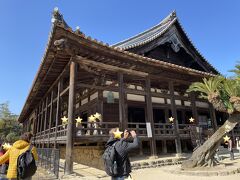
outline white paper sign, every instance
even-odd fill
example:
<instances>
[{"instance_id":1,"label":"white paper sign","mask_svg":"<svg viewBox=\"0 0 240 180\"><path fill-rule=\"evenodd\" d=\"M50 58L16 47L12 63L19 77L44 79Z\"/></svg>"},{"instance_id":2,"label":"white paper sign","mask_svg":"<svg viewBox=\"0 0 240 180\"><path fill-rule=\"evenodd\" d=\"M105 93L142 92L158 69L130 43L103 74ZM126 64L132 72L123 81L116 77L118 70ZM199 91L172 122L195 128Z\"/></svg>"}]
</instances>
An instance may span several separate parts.
<instances>
[{"instance_id":1,"label":"white paper sign","mask_svg":"<svg viewBox=\"0 0 240 180\"><path fill-rule=\"evenodd\" d=\"M147 134L148 137L152 137L152 133L151 124L150 122L146 122Z\"/></svg>"}]
</instances>

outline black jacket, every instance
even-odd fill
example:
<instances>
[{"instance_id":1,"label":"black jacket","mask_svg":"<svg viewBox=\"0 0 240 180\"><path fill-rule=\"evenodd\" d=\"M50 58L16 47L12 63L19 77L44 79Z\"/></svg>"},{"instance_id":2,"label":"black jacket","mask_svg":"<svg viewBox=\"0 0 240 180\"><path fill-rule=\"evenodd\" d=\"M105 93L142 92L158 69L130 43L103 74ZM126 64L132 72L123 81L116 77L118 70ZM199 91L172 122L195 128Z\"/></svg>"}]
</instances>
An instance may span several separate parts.
<instances>
[{"instance_id":1,"label":"black jacket","mask_svg":"<svg viewBox=\"0 0 240 180\"><path fill-rule=\"evenodd\" d=\"M118 176L128 176L131 171L131 166L130 161L128 155L129 151L130 151L135 148L137 148L139 144L138 139L136 136L133 140L133 142L129 142L125 139L115 139L112 137L111 136L106 145L106 146L113 145L116 141L115 147L117 154L117 162L118 172Z\"/></svg>"}]
</instances>

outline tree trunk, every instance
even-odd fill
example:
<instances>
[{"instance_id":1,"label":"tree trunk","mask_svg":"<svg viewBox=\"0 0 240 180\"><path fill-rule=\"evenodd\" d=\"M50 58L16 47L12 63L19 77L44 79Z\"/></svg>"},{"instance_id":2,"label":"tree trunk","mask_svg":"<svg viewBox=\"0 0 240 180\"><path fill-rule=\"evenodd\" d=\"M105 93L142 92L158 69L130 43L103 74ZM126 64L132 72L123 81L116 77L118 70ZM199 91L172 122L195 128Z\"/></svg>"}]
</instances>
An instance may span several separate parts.
<instances>
[{"instance_id":1,"label":"tree trunk","mask_svg":"<svg viewBox=\"0 0 240 180\"><path fill-rule=\"evenodd\" d=\"M216 165L216 161L217 162L214 157L215 153L221 142L223 137L225 134L233 129L239 121L240 119L240 114L238 113L239 114L234 114L230 115L229 119L211 136L208 140L204 142L204 144L195 150L192 155L190 159L187 160L182 163L182 167L183 169L199 167L212 166Z\"/></svg>"}]
</instances>

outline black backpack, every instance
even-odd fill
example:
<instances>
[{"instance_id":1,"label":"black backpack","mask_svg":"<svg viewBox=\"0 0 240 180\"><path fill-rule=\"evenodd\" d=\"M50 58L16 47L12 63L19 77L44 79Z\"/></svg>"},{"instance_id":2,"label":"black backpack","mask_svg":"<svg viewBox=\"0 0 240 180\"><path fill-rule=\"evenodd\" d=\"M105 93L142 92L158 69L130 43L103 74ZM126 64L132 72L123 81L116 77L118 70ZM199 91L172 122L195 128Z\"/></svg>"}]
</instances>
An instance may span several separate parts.
<instances>
[{"instance_id":1,"label":"black backpack","mask_svg":"<svg viewBox=\"0 0 240 180\"><path fill-rule=\"evenodd\" d=\"M103 159L106 173L110 176L114 176L113 177L118 175L117 168L117 153L115 147L115 146L117 142L116 141L113 145L107 146L107 147L104 152L102 157Z\"/></svg>"},{"instance_id":2,"label":"black backpack","mask_svg":"<svg viewBox=\"0 0 240 180\"><path fill-rule=\"evenodd\" d=\"M29 149L25 152L21 154L18 158L17 163L17 175L18 179L22 179L30 177L32 177L35 173L37 169L36 163L32 151L31 153L33 145L30 145Z\"/></svg>"}]
</instances>

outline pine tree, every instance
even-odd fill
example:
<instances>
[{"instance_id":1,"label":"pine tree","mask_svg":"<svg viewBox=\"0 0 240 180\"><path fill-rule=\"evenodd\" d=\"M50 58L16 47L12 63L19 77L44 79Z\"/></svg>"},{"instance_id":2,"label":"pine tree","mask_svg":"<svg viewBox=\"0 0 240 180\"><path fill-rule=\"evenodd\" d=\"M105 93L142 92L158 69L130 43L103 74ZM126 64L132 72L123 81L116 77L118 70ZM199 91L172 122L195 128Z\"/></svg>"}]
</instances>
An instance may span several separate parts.
<instances>
[{"instance_id":1,"label":"pine tree","mask_svg":"<svg viewBox=\"0 0 240 180\"><path fill-rule=\"evenodd\" d=\"M0 140L3 142L8 142L12 143L18 139L22 131L22 125L19 124L17 120L18 116L12 113L9 108L9 103L7 102L5 103L0 104Z\"/></svg>"}]
</instances>

